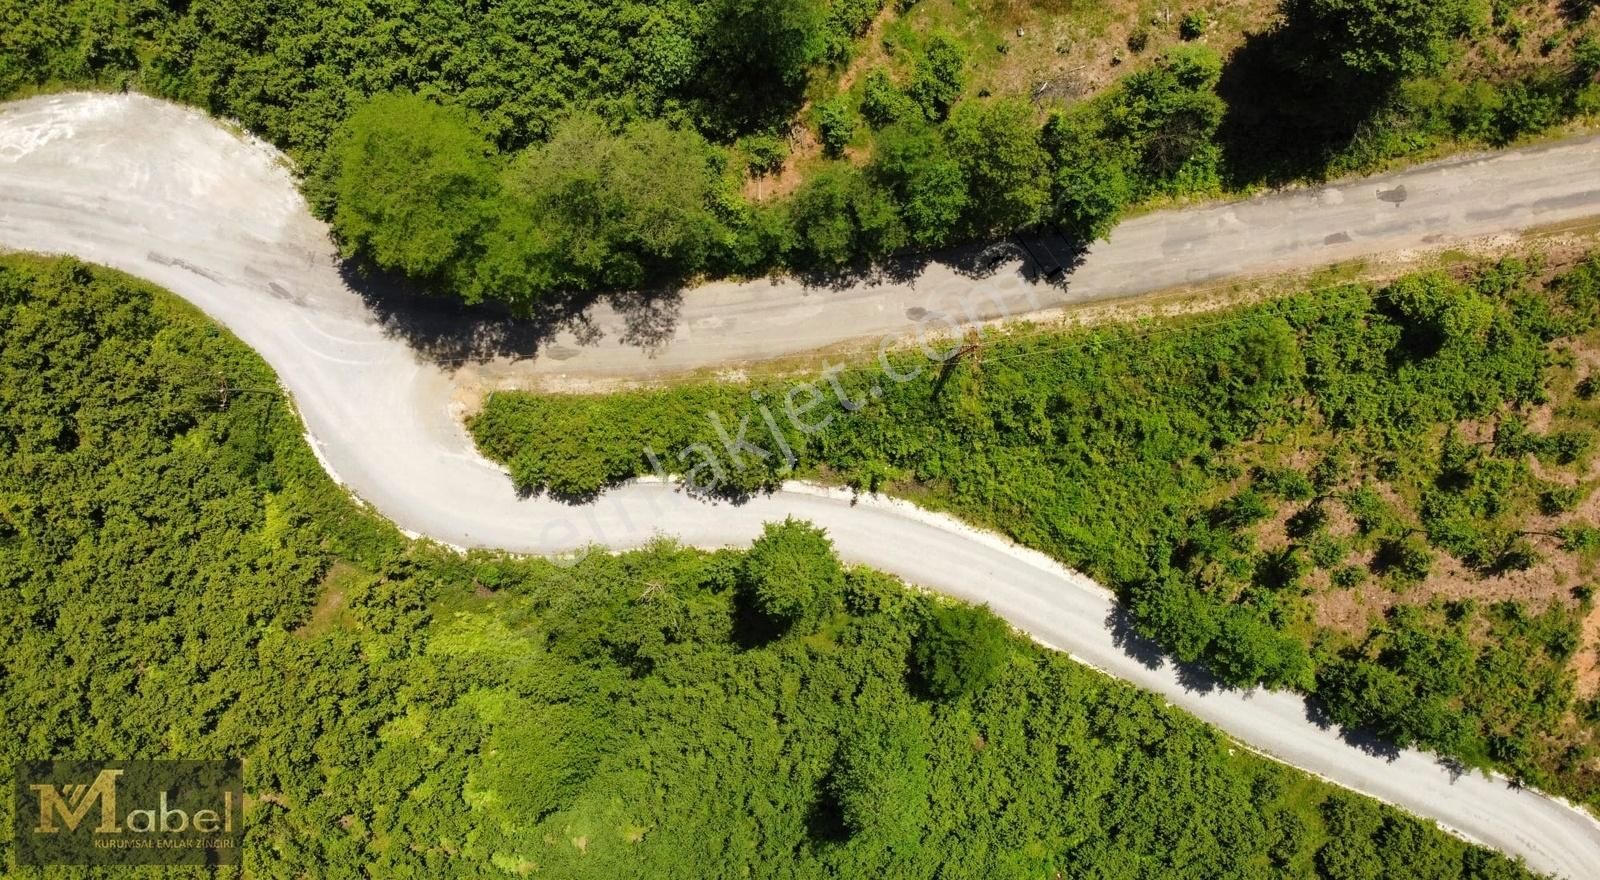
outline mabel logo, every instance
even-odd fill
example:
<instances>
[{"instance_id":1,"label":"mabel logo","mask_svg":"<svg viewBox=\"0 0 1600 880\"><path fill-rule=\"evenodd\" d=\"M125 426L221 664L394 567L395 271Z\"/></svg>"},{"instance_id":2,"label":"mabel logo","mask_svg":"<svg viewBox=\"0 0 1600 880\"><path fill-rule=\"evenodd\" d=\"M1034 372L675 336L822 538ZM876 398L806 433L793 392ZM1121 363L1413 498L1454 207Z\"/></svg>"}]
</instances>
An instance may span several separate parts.
<instances>
[{"instance_id":1,"label":"mabel logo","mask_svg":"<svg viewBox=\"0 0 1600 880\"><path fill-rule=\"evenodd\" d=\"M242 841L242 774L237 761L152 761L92 763L72 761L29 764L19 768L17 779L15 848L18 864L138 865L143 864L237 865Z\"/></svg>"},{"instance_id":2,"label":"mabel logo","mask_svg":"<svg viewBox=\"0 0 1600 880\"><path fill-rule=\"evenodd\" d=\"M39 810L39 822L34 831L38 833L56 833L60 830L56 821L58 817L64 822L68 831L76 831L91 808L98 803L100 810L100 821L95 829L97 833L116 833L120 831L116 817L116 781L124 771L108 769L100 772L92 785L70 784L65 786L66 791L51 784L32 784L28 787L36 793Z\"/></svg>"}]
</instances>

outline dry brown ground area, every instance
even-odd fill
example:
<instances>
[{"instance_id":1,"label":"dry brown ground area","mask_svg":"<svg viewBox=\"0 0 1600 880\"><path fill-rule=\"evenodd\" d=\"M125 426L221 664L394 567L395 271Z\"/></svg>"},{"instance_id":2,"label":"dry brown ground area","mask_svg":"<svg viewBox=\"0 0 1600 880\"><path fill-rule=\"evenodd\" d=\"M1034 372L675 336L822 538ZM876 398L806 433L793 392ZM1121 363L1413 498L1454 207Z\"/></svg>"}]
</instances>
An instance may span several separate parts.
<instances>
[{"instance_id":1,"label":"dry brown ground area","mask_svg":"<svg viewBox=\"0 0 1600 880\"><path fill-rule=\"evenodd\" d=\"M786 196L797 190L804 181L811 166L821 159L821 143L816 134L806 125L796 122L790 128L787 138L789 152L780 168L775 172L765 174L747 173L740 193L748 202L759 203Z\"/></svg>"},{"instance_id":2,"label":"dry brown ground area","mask_svg":"<svg viewBox=\"0 0 1600 880\"><path fill-rule=\"evenodd\" d=\"M1514 10L1504 24L1496 25L1491 22L1486 26L1496 39L1483 39L1472 43L1457 64L1462 71L1480 75L1494 75L1544 65L1564 65L1571 57L1571 40L1560 39L1574 21L1563 9L1575 5L1571 0L1536 0ZM1545 40L1553 36L1558 38L1557 44L1545 52Z\"/></svg>"},{"instance_id":3,"label":"dry brown ground area","mask_svg":"<svg viewBox=\"0 0 1600 880\"><path fill-rule=\"evenodd\" d=\"M1095 96L1121 77L1182 42L1177 30L1185 14L1200 13L1208 24L1198 41L1227 58L1252 35L1267 31L1278 17L1279 0L921 0L903 12L895 0L889 0L858 43L852 60L841 69L822 72L815 77L810 91L813 97L848 92L866 71L879 66L893 71L905 66L904 53L893 45L898 37L944 32L963 42L969 53L968 95L1023 95L1031 99L1042 114ZM1500 24L1489 23L1453 64L1454 78L1462 80L1497 79L1539 67L1567 64L1572 50L1568 30L1574 23L1564 9L1572 0L1536 0L1516 9ZM789 133L790 153L778 172L765 176L748 175L742 192L753 201L764 201L793 193L822 158L821 145L808 123L812 102L808 98L793 122ZM851 149L845 157L859 166L870 157L870 149Z\"/></svg>"},{"instance_id":4,"label":"dry brown ground area","mask_svg":"<svg viewBox=\"0 0 1600 880\"><path fill-rule=\"evenodd\" d=\"M1600 643L1600 604L1597 604L1585 618L1581 631L1582 647L1572 661L1572 667L1576 680L1578 695L1591 698L1600 692L1600 650L1594 647Z\"/></svg>"},{"instance_id":5,"label":"dry brown ground area","mask_svg":"<svg viewBox=\"0 0 1600 880\"><path fill-rule=\"evenodd\" d=\"M973 86L997 94L1027 94L1040 104L1061 104L1099 92L1140 63L1179 43L1178 26L1185 15L1198 12L1208 21L1204 34L1197 42L1209 46L1225 58L1244 42L1247 35L1265 30L1277 15L1277 0L1175 0L1169 3L1152 0L1117 0L1102 4L1016 0L993 0L982 5L1003 29L1007 50L975 73ZM1136 53L1132 47L1134 34L1143 34L1144 44ZM955 0L931 0L956 6Z\"/></svg>"},{"instance_id":6,"label":"dry brown ground area","mask_svg":"<svg viewBox=\"0 0 1600 880\"><path fill-rule=\"evenodd\" d=\"M306 637L325 632L344 622L346 590L363 576L360 570L344 562L335 562L323 576L318 599L308 619L295 631L295 635Z\"/></svg>"},{"instance_id":7,"label":"dry brown ground area","mask_svg":"<svg viewBox=\"0 0 1600 880\"><path fill-rule=\"evenodd\" d=\"M1334 587L1327 572L1319 569L1306 579L1312 622L1317 628L1360 638L1392 608L1402 605L1425 605L1433 601L1473 600L1481 606L1513 599L1537 613L1558 605L1576 612L1581 606L1573 591L1576 586L1596 583L1596 566L1579 555L1562 550L1556 530L1567 523L1600 524L1600 456L1592 457L1584 473L1543 464L1529 455L1529 468L1540 480L1567 485L1582 484L1592 490L1574 510L1551 517L1532 510L1522 520L1521 529L1537 550L1542 560L1527 570L1495 575L1482 574L1438 549L1432 572L1424 581L1397 589L1389 580L1372 576L1352 589ZM1593 336L1557 346L1572 357L1573 366L1555 379L1558 395L1550 404L1529 408L1519 413L1532 430L1544 432L1571 420L1559 412L1572 397L1571 387L1588 376L1600 374L1600 340ZM1580 697L1600 695L1600 609L1599 605L1585 617L1582 646L1571 662ZM1287 521L1304 504L1285 504L1274 516L1257 527L1258 546L1274 550L1288 545ZM1588 241L1559 241L1548 253L1546 279L1568 268L1588 251ZM1355 522L1340 501L1327 502L1329 534L1349 540L1357 534ZM1414 501L1402 497L1385 483L1374 487L1410 523L1418 522ZM1494 420L1458 424L1464 439L1486 441L1493 436ZM1373 555L1371 550L1352 550L1343 563L1368 567ZM1298 458L1284 463L1304 469L1315 456L1313 450L1296 450Z\"/></svg>"},{"instance_id":8,"label":"dry brown ground area","mask_svg":"<svg viewBox=\"0 0 1600 880\"><path fill-rule=\"evenodd\" d=\"M788 134L789 152L778 172L764 175L748 174L741 192L746 199L757 202L783 197L795 191L803 182L810 167L822 159L822 145L816 133L803 121L809 117L813 101L808 98L798 112ZM876 57L870 47L878 47L881 54L881 35L888 22L899 14L896 2L889 0L857 43L867 51L858 51L837 78L835 88L839 92L848 91ZM858 165L865 163L867 156L864 151L852 148L846 150L846 158Z\"/></svg>"},{"instance_id":9,"label":"dry brown ground area","mask_svg":"<svg viewBox=\"0 0 1600 880\"><path fill-rule=\"evenodd\" d=\"M903 12L890 0L858 42L854 56L842 70L827 72L812 87L813 94L847 93L873 67L896 68L896 59L885 46L885 34L897 23L918 36L941 30L965 41L970 53L968 94L1027 95L1043 112L1093 96L1143 61L1180 42L1177 32L1179 20L1190 11L1202 12L1210 23L1200 41L1226 56L1243 42L1247 33L1263 30L1276 14L1277 0L1227 0L1168 2L1126 0L1101 3L1046 0L924 0ZM791 194L804 182L808 171L822 159L821 143L807 122L813 102L806 100L789 130L789 155L776 173L746 176L742 195L757 203ZM870 157L869 149L847 149L846 158L860 166ZM1136 53L1129 48L1130 38L1137 31L1146 34L1145 48Z\"/></svg>"}]
</instances>

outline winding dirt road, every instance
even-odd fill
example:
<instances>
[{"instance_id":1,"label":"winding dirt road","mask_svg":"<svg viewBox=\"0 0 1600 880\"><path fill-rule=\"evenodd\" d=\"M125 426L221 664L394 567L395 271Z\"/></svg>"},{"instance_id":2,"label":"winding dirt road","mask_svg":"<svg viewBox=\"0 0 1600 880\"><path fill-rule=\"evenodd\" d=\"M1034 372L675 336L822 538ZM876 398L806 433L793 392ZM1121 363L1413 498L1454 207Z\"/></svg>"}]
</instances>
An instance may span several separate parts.
<instances>
[{"instance_id":1,"label":"winding dirt road","mask_svg":"<svg viewBox=\"0 0 1600 880\"><path fill-rule=\"evenodd\" d=\"M664 534L703 548L748 543L766 521L793 515L826 527L842 556L951 595L982 602L1043 643L1163 696L1260 752L1424 816L1472 840L1524 858L1534 869L1580 880L1600 875L1600 822L1556 800L1479 774L1458 775L1421 752L1363 750L1312 720L1302 699L1289 694L1204 689L1174 666L1118 643L1114 597L1096 584L1031 551L904 503L795 485L740 506L701 503L660 482L629 484L583 507L518 497L501 469L479 457L461 425L453 377L383 330L360 298L342 283L325 228L310 216L285 165L271 149L242 138L193 111L134 96L63 95L0 106L0 247L80 256L140 276L176 292L231 329L273 366L292 395L324 464L350 490L407 530L453 544L552 554L592 545L627 549ZM1176 262L1209 268L1166 271L1241 271L1300 254L1305 262L1352 255L1337 249L1361 241L1384 247L1411 236L1466 235L1600 212L1600 144L1592 140L1426 168L1403 175L1408 202L1375 202L1345 216L1326 210L1401 184L1392 179L1142 218L1124 226L1074 279L1071 296L1089 296L1100 278L1124 278ZM765 344L758 326L780 328L787 345L827 342L769 315L758 299L782 295L761 282L689 295L690 334L664 356L711 358L717 339ZM812 296L806 307L820 310L809 326L862 336L905 320L901 297L921 294L894 286ZM881 323L856 326L820 314L837 296L856 304L844 310ZM1328 241L1325 218L1334 216L1348 240L1308 249L1285 241ZM1451 205L1432 204L1421 221L1400 219L1432 193L1449 193ZM709 323L724 295L743 302L716 329Z\"/></svg>"}]
</instances>

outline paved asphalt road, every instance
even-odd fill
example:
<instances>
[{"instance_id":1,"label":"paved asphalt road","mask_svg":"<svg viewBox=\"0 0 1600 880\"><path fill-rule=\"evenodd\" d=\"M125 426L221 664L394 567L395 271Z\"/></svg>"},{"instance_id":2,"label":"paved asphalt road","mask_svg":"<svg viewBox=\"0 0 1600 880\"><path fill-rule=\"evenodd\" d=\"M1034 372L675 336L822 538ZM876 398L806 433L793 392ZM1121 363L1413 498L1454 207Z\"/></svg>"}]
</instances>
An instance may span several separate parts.
<instances>
[{"instance_id":1,"label":"paved asphalt road","mask_svg":"<svg viewBox=\"0 0 1600 880\"><path fill-rule=\"evenodd\" d=\"M404 528L453 544L546 553L596 545L625 549L666 534L705 548L747 543L765 522L793 514L828 528L842 556L952 595L983 602L1043 643L1163 696L1263 753L1430 818L1476 841L1525 858L1532 867L1578 880L1600 875L1600 822L1560 802L1479 774L1457 775L1423 753L1364 751L1311 719L1303 700L1288 694L1205 689L1170 664L1118 643L1114 599L1103 588L1033 552L905 503L795 485L740 506L701 503L661 483L629 484L582 508L516 496L502 471L476 454L457 416L458 394L452 378L382 329L359 297L342 284L324 228L309 216L288 172L269 148L242 139L191 111L139 97L68 95L0 105L0 246L74 255L130 272L173 290L227 326L271 363L288 388L327 467L353 491ZM1087 296L1087 277L1126 293L1140 271L1220 273L1349 254L1334 245L1314 246L1330 229L1381 247L1440 229L1472 234L1600 209L1600 144L1589 141L1440 166L1385 181L1143 218L1116 231L1117 252L1096 275L1079 275L1073 287ZM775 332L788 326L751 302L724 330L763 345L762 326ZM1398 208L1370 196L1403 180L1410 198ZM853 314L871 315L872 291L848 292ZM815 345L821 337L797 332L781 334L788 344ZM737 290L719 286L702 309Z\"/></svg>"}]
</instances>

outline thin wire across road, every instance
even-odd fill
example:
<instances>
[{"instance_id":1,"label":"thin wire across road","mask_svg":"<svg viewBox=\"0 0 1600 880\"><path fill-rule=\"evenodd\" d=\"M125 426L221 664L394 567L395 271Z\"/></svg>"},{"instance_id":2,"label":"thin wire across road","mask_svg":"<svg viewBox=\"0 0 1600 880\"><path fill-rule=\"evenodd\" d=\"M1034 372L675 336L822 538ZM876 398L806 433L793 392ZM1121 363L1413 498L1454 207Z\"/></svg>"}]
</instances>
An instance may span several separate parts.
<instances>
[{"instance_id":1,"label":"thin wire across road","mask_svg":"<svg viewBox=\"0 0 1600 880\"><path fill-rule=\"evenodd\" d=\"M794 515L826 527L842 556L962 599L983 602L1034 638L1111 674L1158 693L1260 752L1428 818L1475 841L1524 858L1535 869L1579 880L1600 875L1600 822L1561 802L1480 774L1458 774L1416 750L1364 750L1317 722L1302 699L1292 694L1198 689L1171 664L1125 648L1116 633L1116 601L1105 589L1035 552L903 502L796 485L741 505L700 502L660 482L631 483L581 507L518 496L503 471L477 454L458 417L462 395L453 377L386 333L361 299L342 282L325 228L310 216L281 157L189 110L137 96L62 95L0 105L0 247L73 255L135 274L176 292L233 331L271 363L290 393L329 473L404 529L452 544L554 554L590 546L633 548L665 535L702 548L747 544L768 521ZM1073 278L1070 296L1119 295L1166 272L1192 276L1350 257L1346 244L1385 248L1413 237L1475 235L1600 213L1600 142L1587 140L1430 166L1391 178L1219 206L1150 215L1123 225ZM781 353L787 345L827 342L812 331L867 336L901 327L923 292L919 282L804 294L787 281L718 286L686 295L680 319L691 322L658 357L685 360ZM980 281L951 273L932 278L950 293L1028 297L1015 273ZM622 345L601 344L594 361L618 372L646 361ZM1402 185L1410 197L1397 207L1372 195Z\"/></svg>"}]
</instances>

